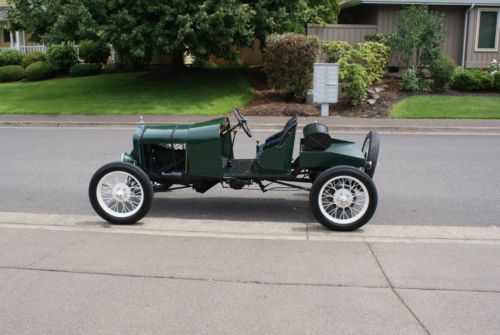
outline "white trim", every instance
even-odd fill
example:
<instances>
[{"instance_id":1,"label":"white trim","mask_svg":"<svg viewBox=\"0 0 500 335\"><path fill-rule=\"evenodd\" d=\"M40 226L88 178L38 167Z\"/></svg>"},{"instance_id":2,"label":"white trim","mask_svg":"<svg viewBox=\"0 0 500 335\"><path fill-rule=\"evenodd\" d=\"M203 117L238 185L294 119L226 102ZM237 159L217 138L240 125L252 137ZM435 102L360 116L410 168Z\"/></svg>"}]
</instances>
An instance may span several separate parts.
<instances>
[{"instance_id":1,"label":"white trim","mask_svg":"<svg viewBox=\"0 0 500 335\"><path fill-rule=\"evenodd\" d=\"M478 9L477 13L476 22L475 46L475 52L497 52L498 50L498 43L500 32L499 34L500 24L500 10L495 8L480 8L482 9ZM482 12L496 12L497 14L497 23L495 41L495 46L492 50L492 48L480 48L478 47L479 39L479 31L480 27L481 15Z\"/></svg>"},{"instance_id":2,"label":"white trim","mask_svg":"<svg viewBox=\"0 0 500 335\"><path fill-rule=\"evenodd\" d=\"M341 10L343 9L355 6L362 4L368 4L391 5L409 5L414 4L435 5L458 6L469 6L473 4L473 0L347 0L340 3ZM487 6L495 6L499 5L498 0L475 0L476 5Z\"/></svg>"}]
</instances>

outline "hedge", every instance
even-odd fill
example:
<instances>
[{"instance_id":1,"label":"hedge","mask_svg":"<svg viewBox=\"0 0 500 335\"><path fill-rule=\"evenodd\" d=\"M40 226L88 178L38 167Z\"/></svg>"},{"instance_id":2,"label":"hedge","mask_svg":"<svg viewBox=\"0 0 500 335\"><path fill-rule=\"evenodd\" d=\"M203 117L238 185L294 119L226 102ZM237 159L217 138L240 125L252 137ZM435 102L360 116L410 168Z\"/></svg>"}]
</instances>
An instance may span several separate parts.
<instances>
[{"instance_id":1,"label":"hedge","mask_svg":"<svg viewBox=\"0 0 500 335\"><path fill-rule=\"evenodd\" d=\"M58 45L52 45L48 47L47 54L47 60L52 66L54 70L63 72L67 72L71 67L73 65L77 63L77 54L76 49L73 45L67 44L62 44Z\"/></svg>"},{"instance_id":2,"label":"hedge","mask_svg":"<svg viewBox=\"0 0 500 335\"><path fill-rule=\"evenodd\" d=\"M53 69L51 65L49 63L41 61L39 61L29 65L26 69L26 78L31 81L35 81L47 79L52 77L53 73Z\"/></svg>"},{"instance_id":3,"label":"hedge","mask_svg":"<svg viewBox=\"0 0 500 335\"><path fill-rule=\"evenodd\" d=\"M111 49L105 42L99 41L95 41L85 40L80 43L79 48L79 55L86 63L93 64L106 64L111 53Z\"/></svg>"},{"instance_id":4,"label":"hedge","mask_svg":"<svg viewBox=\"0 0 500 335\"><path fill-rule=\"evenodd\" d=\"M22 62L23 67L26 68L30 65L36 62L45 62L46 60L46 54L42 52L32 52L34 53L27 54L23 57Z\"/></svg>"},{"instance_id":5,"label":"hedge","mask_svg":"<svg viewBox=\"0 0 500 335\"><path fill-rule=\"evenodd\" d=\"M24 69L22 66L18 65L6 65L8 66L4 66L0 67L0 82L13 82L18 81L24 78Z\"/></svg>"},{"instance_id":6,"label":"hedge","mask_svg":"<svg viewBox=\"0 0 500 335\"><path fill-rule=\"evenodd\" d=\"M16 50L0 50L0 67L1 67L9 65L21 65L22 63L22 57L21 53Z\"/></svg>"},{"instance_id":7,"label":"hedge","mask_svg":"<svg viewBox=\"0 0 500 335\"><path fill-rule=\"evenodd\" d=\"M452 86L458 90L471 91L487 91L493 89L493 76L489 72L478 69L458 69L454 74L453 79Z\"/></svg>"}]
</instances>

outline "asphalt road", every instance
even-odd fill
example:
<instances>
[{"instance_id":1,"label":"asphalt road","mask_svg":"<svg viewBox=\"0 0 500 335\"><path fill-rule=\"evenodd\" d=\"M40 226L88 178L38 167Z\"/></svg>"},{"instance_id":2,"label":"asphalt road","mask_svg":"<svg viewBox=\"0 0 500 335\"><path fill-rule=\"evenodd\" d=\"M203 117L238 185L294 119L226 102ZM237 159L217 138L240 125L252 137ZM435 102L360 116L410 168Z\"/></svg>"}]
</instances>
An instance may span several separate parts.
<instances>
[{"instance_id":1,"label":"asphalt road","mask_svg":"<svg viewBox=\"0 0 500 335\"><path fill-rule=\"evenodd\" d=\"M500 136L462 135L382 134L379 166L374 180L379 191L379 207L370 224L478 226L500 225ZM0 167L0 212L54 213L65 214L93 214L87 195L88 182L96 169L105 163L118 160L122 152L130 151L133 129L45 128L0 128L0 153L2 160ZM315 222L308 208L308 193L296 190L268 192L222 189L218 185L205 194L199 194L191 190L181 190L157 195L149 216L155 217L196 219L200 218L248 221L305 222ZM237 137L236 158L250 158L254 152L255 139L264 140L270 132L254 132L254 139L249 139L242 133ZM352 134L342 133L337 137L360 142L364 140L364 134Z\"/></svg>"}]
</instances>

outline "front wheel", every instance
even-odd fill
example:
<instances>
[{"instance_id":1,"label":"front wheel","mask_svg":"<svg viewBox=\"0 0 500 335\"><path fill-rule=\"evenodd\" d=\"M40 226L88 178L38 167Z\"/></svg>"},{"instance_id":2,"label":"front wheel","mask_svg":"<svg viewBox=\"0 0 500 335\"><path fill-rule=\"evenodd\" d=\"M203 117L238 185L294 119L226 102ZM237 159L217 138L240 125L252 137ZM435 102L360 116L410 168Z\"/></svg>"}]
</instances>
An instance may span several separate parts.
<instances>
[{"instance_id":1,"label":"front wheel","mask_svg":"<svg viewBox=\"0 0 500 335\"><path fill-rule=\"evenodd\" d=\"M373 215L376 209L378 200L376 188L370 177L361 171L352 167L346 166L344 167L335 167L327 170L320 174L313 183L310 194L310 207L315 217L322 225L331 230L346 231L352 231L359 228L368 222Z\"/></svg>"},{"instance_id":2,"label":"front wheel","mask_svg":"<svg viewBox=\"0 0 500 335\"><path fill-rule=\"evenodd\" d=\"M90 182L89 189L89 196L91 204L97 214L110 223L119 224L131 224L135 223L144 217L148 212L151 206L153 197L153 190L151 182L145 172L137 166L128 163L117 162L106 165L97 170Z\"/></svg>"}]
</instances>

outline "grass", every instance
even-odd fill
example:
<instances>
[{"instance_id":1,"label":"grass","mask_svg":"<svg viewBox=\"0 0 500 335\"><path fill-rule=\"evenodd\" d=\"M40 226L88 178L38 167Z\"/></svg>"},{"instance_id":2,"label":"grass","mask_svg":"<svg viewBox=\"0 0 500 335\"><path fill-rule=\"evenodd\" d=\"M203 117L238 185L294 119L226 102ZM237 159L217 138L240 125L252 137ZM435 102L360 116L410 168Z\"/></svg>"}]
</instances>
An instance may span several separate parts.
<instances>
[{"instance_id":1,"label":"grass","mask_svg":"<svg viewBox=\"0 0 500 335\"><path fill-rule=\"evenodd\" d=\"M500 95L496 96L448 96L426 95L420 95L407 98L397 103L390 109L390 118L424 119L500 119Z\"/></svg>"},{"instance_id":2,"label":"grass","mask_svg":"<svg viewBox=\"0 0 500 335\"><path fill-rule=\"evenodd\" d=\"M198 115L216 115L230 112L232 106L241 106L249 103L252 98L252 92L248 80L236 69L225 69L192 73L175 80L162 78L155 73L153 77L145 73L131 73L109 74L90 77L56 79L41 82L0 84L0 114L175 114Z\"/></svg>"}]
</instances>

